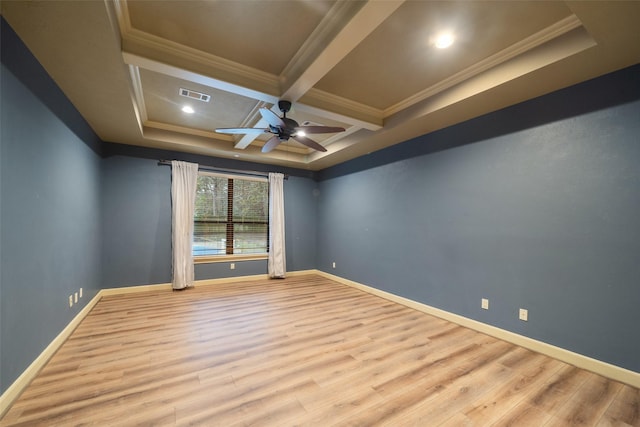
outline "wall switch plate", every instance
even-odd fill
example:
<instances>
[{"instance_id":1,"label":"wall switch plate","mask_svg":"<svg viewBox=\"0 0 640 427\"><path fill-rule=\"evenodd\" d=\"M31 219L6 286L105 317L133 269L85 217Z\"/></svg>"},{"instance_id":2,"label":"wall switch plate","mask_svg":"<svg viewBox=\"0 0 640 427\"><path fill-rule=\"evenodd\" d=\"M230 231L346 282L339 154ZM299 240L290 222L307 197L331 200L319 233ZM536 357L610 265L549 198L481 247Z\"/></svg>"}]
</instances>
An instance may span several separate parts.
<instances>
[{"instance_id":1,"label":"wall switch plate","mask_svg":"<svg viewBox=\"0 0 640 427\"><path fill-rule=\"evenodd\" d=\"M489 309L489 300L485 298L482 298L481 303L481 308L487 310Z\"/></svg>"},{"instance_id":2,"label":"wall switch plate","mask_svg":"<svg viewBox=\"0 0 640 427\"><path fill-rule=\"evenodd\" d=\"M79 291L79 297L82 298L83 296L83 288L80 288Z\"/></svg>"},{"instance_id":3,"label":"wall switch plate","mask_svg":"<svg viewBox=\"0 0 640 427\"><path fill-rule=\"evenodd\" d=\"M78 292L75 292L74 297L74 303L77 303L78 301Z\"/></svg>"},{"instance_id":4,"label":"wall switch plate","mask_svg":"<svg viewBox=\"0 0 640 427\"><path fill-rule=\"evenodd\" d=\"M332 268L335 269L336 268L336 264L334 261L332 264Z\"/></svg>"},{"instance_id":5,"label":"wall switch plate","mask_svg":"<svg viewBox=\"0 0 640 427\"><path fill-rule=\"evenodd\" d=\"M235 269L235 263L230 263L230 269L233 270Z\"/></svg>"},{"instance_id":6,"label":"wall switch plate","mask_svg":"<svg viewBox=\"0 0 640 427\"><path fill-rule=\"evenodd\" d=\"M528 321L528 311L529 310L520 308L519 311L519 319L523 321Z\"/></svg>"},{"instance_id":7,"label":"wall switch plate","mask_svg":"<svg viewBox=\"0 0 640 427\"><path fill-rule=\"evenodd\" d=\"M69 307L72 307L73 305L73 295L69 295Z\"/></svg>"}]
</instances>

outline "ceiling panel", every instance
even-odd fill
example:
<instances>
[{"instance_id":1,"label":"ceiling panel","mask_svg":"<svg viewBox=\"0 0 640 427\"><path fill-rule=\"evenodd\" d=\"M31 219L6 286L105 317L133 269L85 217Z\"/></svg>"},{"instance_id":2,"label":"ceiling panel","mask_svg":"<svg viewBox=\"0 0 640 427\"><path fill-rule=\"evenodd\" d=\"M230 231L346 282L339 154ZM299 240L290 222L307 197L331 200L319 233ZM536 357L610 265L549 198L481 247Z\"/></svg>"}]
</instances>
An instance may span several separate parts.
<instances>
[{"instance_id":1,"label":"ceiling panel","mask_svg":"<svg viewBox=\"0 0 640 427\"><path fill-rule=\"evenodd\" d=\"M435 1L410 1L405 3L344 59L316 84L315 88L331 93L380 109L386 109L421 90L434 85L446 78L570 15L571 11L561 2L539 2ZM455 44L447 49L436 49L433 44L434 36L443 31L455 34Z\"/></svg>"},{"instance_id":2,"label":"ceiling panel","mask_svg":"<svg viewBox=\"0 0 640 427\"><path fill-rule=\"evenodd\" d=\"M147 70L140 69L140 78L148 121L164 123L212 132L219 127L237 127L243 125L238 119L248 116L255 108L258 103L255 99L241 96L188 81ZM211 96L210 101L204 102L181 96L179 92L181 88L206 94ZM183 113L181 109L186 105L190 106L196 111L192 114Z\"/></svg>"},{"instance_id":3,"label":"ceiling panel","mask_svg":"<svg viewBox=\"0 0 640 427\"><path fill-rule=\"evenodd\" d=\"M305 1L224 0L220 1L131 1L127 3L132 28L241 64L277 75L281 72L326 14L335 2L314 0Z\"/></svg>"}]
</instances>

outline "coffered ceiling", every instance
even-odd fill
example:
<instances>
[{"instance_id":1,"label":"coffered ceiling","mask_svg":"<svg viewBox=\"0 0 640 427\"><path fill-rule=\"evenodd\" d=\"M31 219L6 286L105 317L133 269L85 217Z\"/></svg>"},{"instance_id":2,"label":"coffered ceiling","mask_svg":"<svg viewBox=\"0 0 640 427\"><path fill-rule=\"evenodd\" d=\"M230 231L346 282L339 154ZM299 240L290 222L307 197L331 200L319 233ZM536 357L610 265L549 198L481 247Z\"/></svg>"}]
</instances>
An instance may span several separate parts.
<instances>
[{"instance_id":1,"label":"coffered ceiling","mask_svg":"<svg viewBox=\"0 0 640 427\"><path fill-rule=\"evenodd\" d=\"M95 131L105 141L318 170L403 141L640 62L640 1L331 1L319 0L131 1L2 1L2 14ZM235 135L215 133L219 127L267 127L258 112L263 106L280 114L276 104L280 98L294 102L289 117L302 124L345 127L343 133L312 135L328 152L316 152L290 139L267 154L259 150L271 134ZM453 36L454 43L446 50L435 47L435 37L444 32ZM190 94L206 94L209 102L181 95L183 89ZM181 108L189 104L196 112L185 114Z\"/></svg>"}]
</instances>

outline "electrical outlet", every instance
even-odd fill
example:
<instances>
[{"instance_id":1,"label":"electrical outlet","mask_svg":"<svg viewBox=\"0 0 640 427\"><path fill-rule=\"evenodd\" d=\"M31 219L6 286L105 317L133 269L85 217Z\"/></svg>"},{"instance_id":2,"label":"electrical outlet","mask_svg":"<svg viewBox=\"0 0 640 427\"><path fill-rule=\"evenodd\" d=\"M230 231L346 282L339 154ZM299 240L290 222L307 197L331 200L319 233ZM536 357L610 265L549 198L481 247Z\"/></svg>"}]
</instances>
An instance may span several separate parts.
<instances>
[{"instance_id":1,"label":"electrical outlet","mask_svg":"<svg viewBox=\"0 0 640 427\"><path fill-rule=\"evenodd\" d=\"M489 309L489 300L485 298L482 298L481 303L481 308L487 310Z\"/></svg>"},{"instance_id":2,"label":"electrical outlet","mask_svg":"<svg viewBox=\"0 0 640 427\"><path fill-rule=\"evenodd\" d=\"M230 263L230 269L233 270L235 269L235 263Z\"/></svg>"},{"instance_id":3,"label":"electrical outlet","mask_svg":"<svg viewBox=\"0 0 640 427\"><path fill-rule=\"evenodd\" d=\"M83 296L83 288L80 288L79 291L79 297L82 298Z\"/></svg>"},{"instance_id":4,"label":"electrical outlet","mask_svg":"<svg viewBox=\"0 0 640 427\"><path fill-rule=\"evenodd\" d=\"M336 268L336 264L334 261L332 264L332 268L335 269Z\"/></svg>"},{"instance_id":5,"label":"electrical outlet","mask_svg":"<svg viewBox=\"0 0 640 427\"><path fill-rule=\"evenodd\" d=\"M529 310L520 308L519 311L519 319L523 321L528 321L528 311Z\"/></svg>"},{"instance_id":6,"label":"electrical outlet","mask_svg":"<svg viewBox=\"0 0 640 427\"><path fill-rule=\"evenodd\" d=\"M74 297L74 303L77 303L78 301L78 292L75 292Z\"/></svg>"},{"instance_id":7,"label":"electrical outlet","mask_svg":"<svg viewBox=\"0 0 640 427\"><path fill-rule=\"evenodd\" d=\"M73 295L69 295L69 307L72 307L73 305Z\"/></svg>"}]
</instances>

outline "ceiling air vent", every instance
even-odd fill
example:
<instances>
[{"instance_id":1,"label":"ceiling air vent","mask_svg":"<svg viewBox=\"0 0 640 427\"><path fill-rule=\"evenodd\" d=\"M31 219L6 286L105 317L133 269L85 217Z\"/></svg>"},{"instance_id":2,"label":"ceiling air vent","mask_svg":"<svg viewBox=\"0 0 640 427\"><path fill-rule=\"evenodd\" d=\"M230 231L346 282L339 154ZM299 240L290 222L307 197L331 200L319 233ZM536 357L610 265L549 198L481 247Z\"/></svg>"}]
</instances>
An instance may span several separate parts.
<instances>
[{"instance_id":1,"label":"ceiling air vent","mask_svg":"<svg viewBox=\"0 0 640 427\"><path fill-rule=\"evenodd\" d=\"M182 88L180 88L179 92L181 96L183 96L192 99L204 102L209 102L211 98L211 96L210 95L194 91Z\"/></svg>"}]
</instances>

